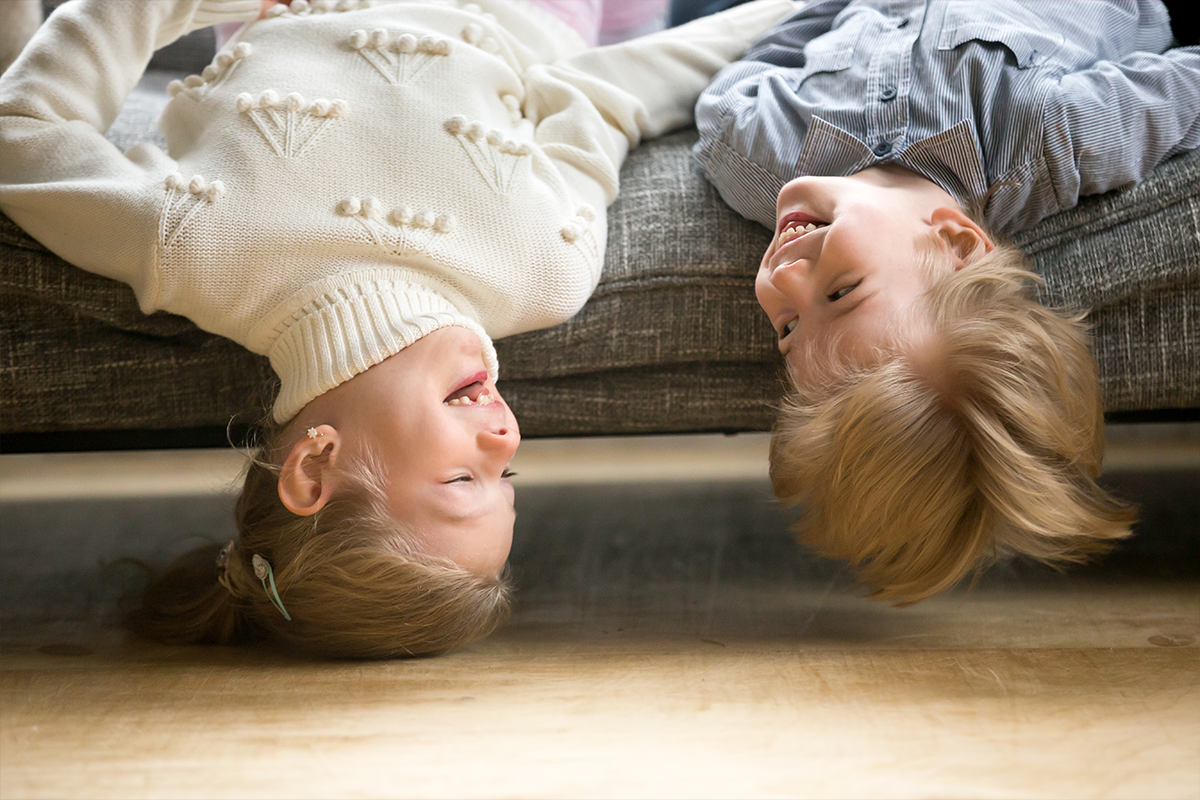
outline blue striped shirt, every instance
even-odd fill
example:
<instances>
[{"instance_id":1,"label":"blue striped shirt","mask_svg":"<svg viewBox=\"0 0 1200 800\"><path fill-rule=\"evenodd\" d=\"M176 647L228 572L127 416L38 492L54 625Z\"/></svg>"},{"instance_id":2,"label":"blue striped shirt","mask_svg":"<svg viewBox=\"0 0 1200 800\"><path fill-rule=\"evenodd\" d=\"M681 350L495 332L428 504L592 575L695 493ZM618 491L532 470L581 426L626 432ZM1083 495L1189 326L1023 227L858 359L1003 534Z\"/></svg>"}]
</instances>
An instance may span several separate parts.
<instances>
[{"instance_id":1,"label":"blue striped shirt","mask_svg":"<svg viewBox=\"0 0 1200 800\"><path fill-rule=\"evenodd\" d=\"M1012 234L1077 203L1079 197L1138 182L1165 158L1200 146L1200 47L1167 49L1172 42L1168 16L1161 3L1088 0L896 2L865 0L858 2L810 2L753 45L742 60L723 69L698 101L696 157L725 200L742 215L774 228L776 195L785 182L801 174L848 175L881 162L902 165L939 184L969 209L987 200L985 219L993 229Z\"/></svg>"}]
</instances>

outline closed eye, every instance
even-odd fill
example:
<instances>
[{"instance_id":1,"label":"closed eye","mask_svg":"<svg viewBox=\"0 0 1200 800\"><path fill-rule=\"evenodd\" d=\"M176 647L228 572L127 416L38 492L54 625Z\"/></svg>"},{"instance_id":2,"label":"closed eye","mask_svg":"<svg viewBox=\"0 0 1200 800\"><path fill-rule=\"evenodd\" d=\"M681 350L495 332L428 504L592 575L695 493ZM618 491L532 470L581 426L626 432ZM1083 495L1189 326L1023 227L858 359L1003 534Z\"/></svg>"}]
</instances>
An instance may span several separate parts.
<instances>
[{"instance_id":1,"label":"closed eye","mask_svg":"<svg viewBox=\"0 0 1200 800\"><path fill-rule=\"evenodd\" d=\"M829 295L828 298L831 302L835 302L843 298L859 286L860 281L848 286L840 288Z\"/></svg>"},{"instance_id":2,"label":"closed eye","mask_svg":"<svg viewBox=\"0 0 1200 800\"><path fill-rule=\"evenodd\" d=\"M462 475L445 482L445 483L450 484L462 482L473 482L474 478L469 475ZM501 474L501 479L507 479L516 476L516 472L506 469Z\"/></svg>"}]
</instances>

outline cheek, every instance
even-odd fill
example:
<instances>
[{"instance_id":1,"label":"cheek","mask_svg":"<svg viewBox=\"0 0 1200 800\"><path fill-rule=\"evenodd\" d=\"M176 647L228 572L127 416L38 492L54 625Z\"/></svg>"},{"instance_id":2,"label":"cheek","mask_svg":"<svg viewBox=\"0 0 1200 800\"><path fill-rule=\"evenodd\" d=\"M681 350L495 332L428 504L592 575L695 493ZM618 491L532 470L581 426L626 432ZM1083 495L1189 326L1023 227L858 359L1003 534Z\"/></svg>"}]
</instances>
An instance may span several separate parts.
<instances>
[{"instance_id":1,"label":"cheek","mask_svg":"<svg viewBox=\"0 0 1200 800\"><path fill-rule=\"evenodd\" d=\"M772 309L777 301L777 292L771 285L767 277L767 270L760 270L756 278L755 287L755 293L757 301L764 312L768 315L772 315Z\"/></svg>"},{"instance_id":2,"label":"cheek","mask_svg":"<svg viewBox=\"0 0 1200 800\"><path fill-rule=\"evenodd\" d=\"M801 387L806 385L807 374L805 370L806 362L801 356L802 348L797 348L785 355L785 364L789 378L794 386Z\"/></svg>"},{"instance_id":3,"label":"cheek","mask_svg":"<svg viewBox=\"0 0 1200 800\"><path fill-rule=\"evenodd\" d=\"M866 211L860 210L853 219L854 224L843 228L834 226L826 240L824 254L832 256L843 269L861 272L889 271L899 264L908 263L914 250L914 231L895 216L882 213L880 209L873 208Z\"/></svg>"},{"instance_id":4,"label":"cheek","mask_svg":"<svg viewBox=\"0 0 1200 800\"><path fill-rule=\"evenodd\" d=\"M494 577L500 572L506 562L511 549L513 536L513 525L499 514L499 524L472 532L466 536L440 545L441 552L437 554L448 558L459 566L480 577Z\"/></svg>"}]
</instances>

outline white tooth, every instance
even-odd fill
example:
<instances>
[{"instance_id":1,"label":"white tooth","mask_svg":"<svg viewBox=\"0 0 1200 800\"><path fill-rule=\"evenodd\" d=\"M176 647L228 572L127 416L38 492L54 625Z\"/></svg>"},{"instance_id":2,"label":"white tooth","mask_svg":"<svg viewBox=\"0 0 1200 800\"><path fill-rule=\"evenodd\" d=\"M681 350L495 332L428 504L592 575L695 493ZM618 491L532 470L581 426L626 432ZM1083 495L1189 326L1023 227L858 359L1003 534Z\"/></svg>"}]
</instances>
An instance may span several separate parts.
<instances>
[{"instance_id":1,"label":"white tooth","mask_svg":"<svg viewBox=\"0 0 1200 800\"><path fill-rule=\"evenodd\" d=\"M816 227L813 223L809 222L805 227L806 232L807 231L811 231L816 229Z\"/></svg>"}]
</instances>

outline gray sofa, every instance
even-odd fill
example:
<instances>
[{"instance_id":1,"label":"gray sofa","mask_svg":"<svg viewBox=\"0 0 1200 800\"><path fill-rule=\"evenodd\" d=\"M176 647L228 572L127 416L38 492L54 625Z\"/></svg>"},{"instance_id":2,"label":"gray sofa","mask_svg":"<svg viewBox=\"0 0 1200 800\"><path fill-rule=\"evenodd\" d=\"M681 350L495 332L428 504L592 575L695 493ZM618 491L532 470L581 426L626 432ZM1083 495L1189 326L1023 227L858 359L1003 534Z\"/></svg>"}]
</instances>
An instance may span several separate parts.
<instances>
[{"instance_id":1,"label":"gray sofa","mask_svg":"<svg viewBox=\"0 0 1200 800\"><path fill-rule=\"evenodd\" d=\"M694 129L643 144L629 158L622 172L622 194L611 210L606 268L594 297L574 320L556 327L498 341L502 370L501 389L516 411L526 437L767 430L782 387L774 334L753 299L754 272L770 233L725 207L691 158ZM127 286L72 268L0 214L0 450L21 450L221 445L232 419L235 432L262 417L273 378L265 360L167 313L143 316ZM1045 278L1044 301L1090 310L1107 411L1114 420L1200 418L1200 153L1189 153L1165 164L1139 186L1086 200L1078 208L1048 220L1018 239ZM203 30L160 52L108 136L121 148L157 135L153 125L170 79L201 70L214 54L211 34Z\"/></svg>"}]
</instances>

